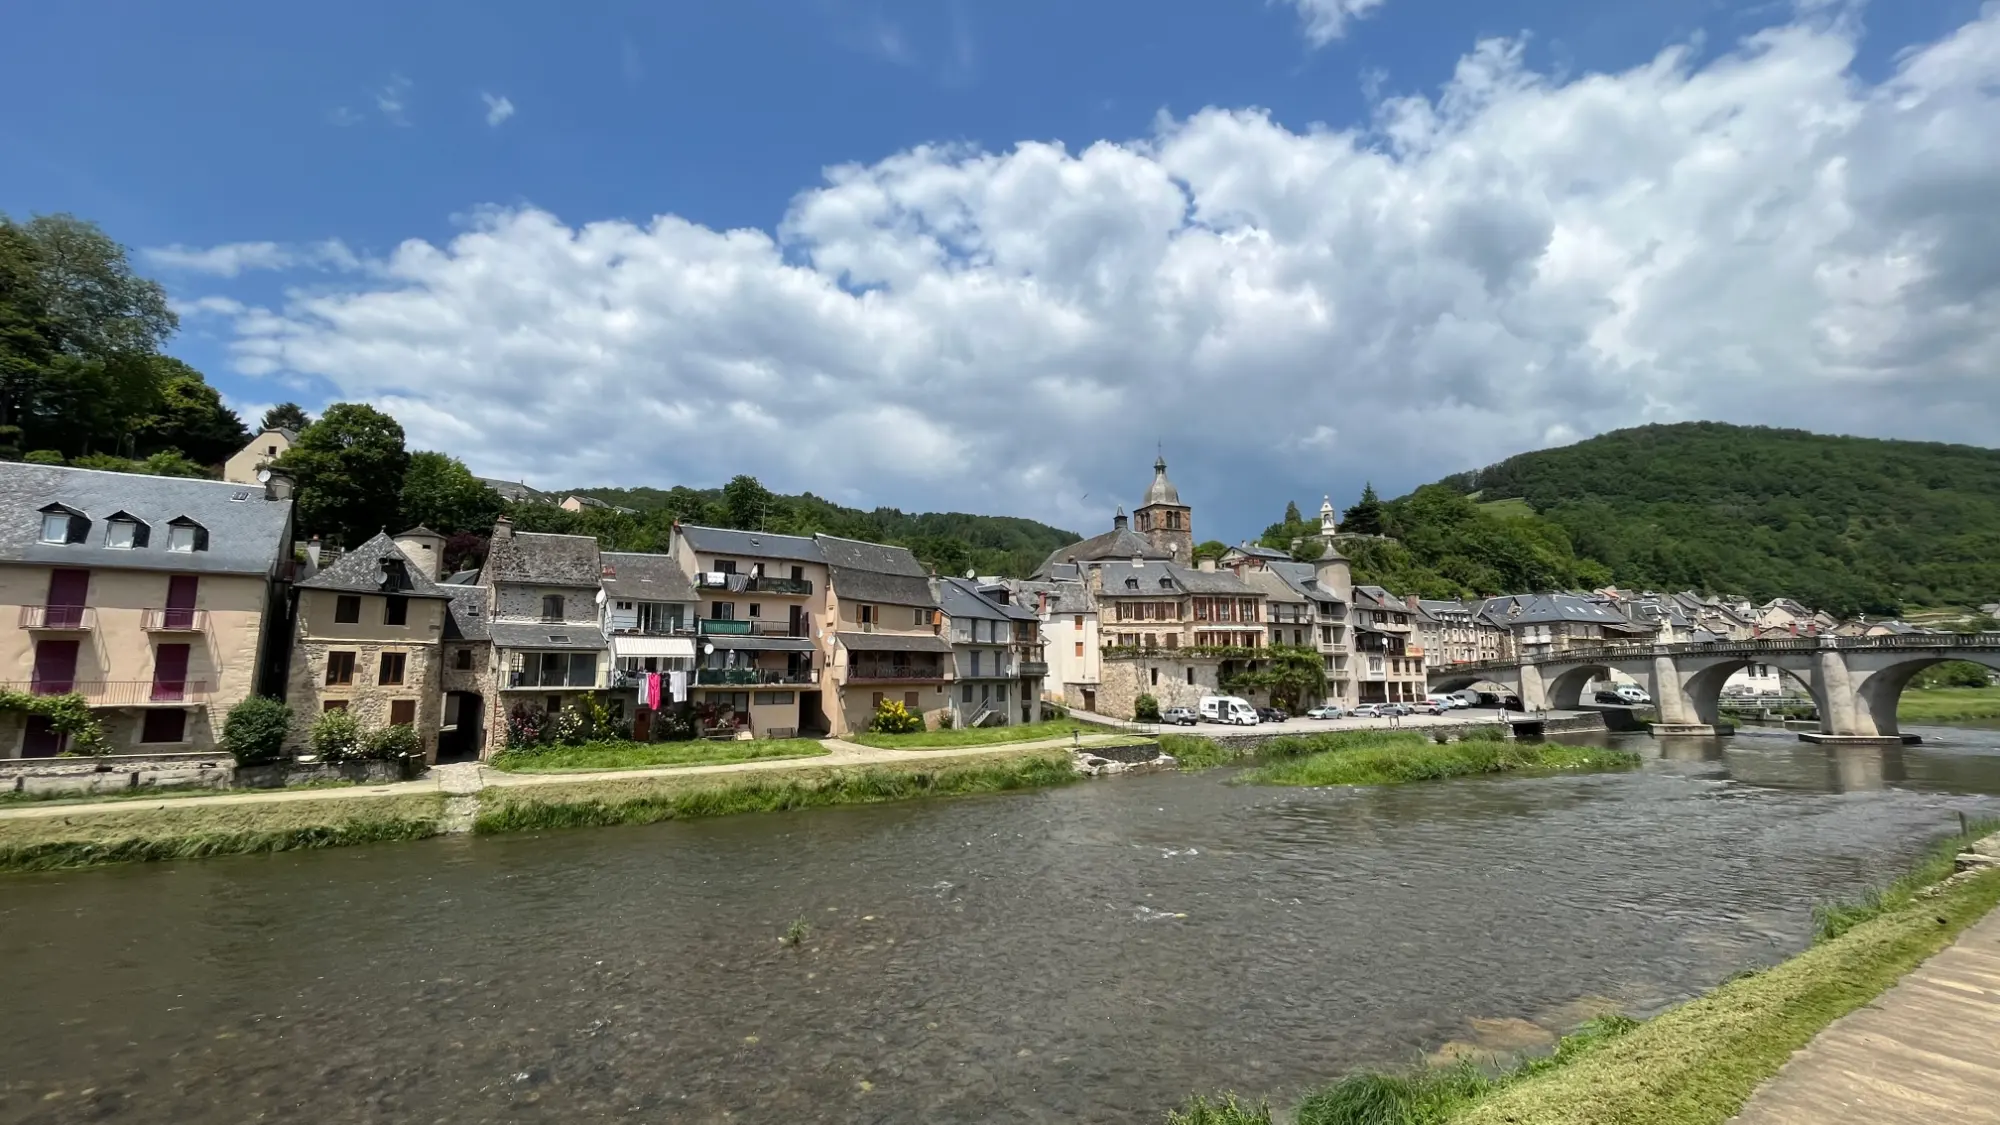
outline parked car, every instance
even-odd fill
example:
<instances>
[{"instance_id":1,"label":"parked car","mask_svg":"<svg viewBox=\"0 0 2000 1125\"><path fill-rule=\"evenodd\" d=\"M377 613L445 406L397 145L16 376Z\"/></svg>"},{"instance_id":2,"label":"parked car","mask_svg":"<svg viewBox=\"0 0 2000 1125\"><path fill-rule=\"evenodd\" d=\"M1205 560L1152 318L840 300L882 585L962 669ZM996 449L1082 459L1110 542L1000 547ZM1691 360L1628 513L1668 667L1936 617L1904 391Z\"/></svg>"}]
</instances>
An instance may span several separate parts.
<instances>
[{"instance_id":1,"label":"parked car","mask_svg":"<svg viewBox=\"0 0 2000 1125\"><path fill-rule=\"evenodd\" d=\"M1465 706L1464 701L1454 694L1442 693L1432 693L1427 697L1428 701L1435 703L1447 710Z\"/></svg>"},{"instance_id":2,"label":"parked car","mask_svg":"<svg viewBox=\"0 0 2000 1125\"><path fill-rule=\"evenodd\" d=\"M1272 707L1261 707L1257 709L1260 720L1264 722L1282 722L1290 717L1287 713L1280 709Z\"/></svg>"},{"instance_id":3,"label":"parked car","mask_svg":"<svg viewBox=\"0 0 2000 1125\"><path fill-rule=\"evenodd\" d=\"M1323 704L1306 711L1306 717L1313 719L1328 720L1343 718L1343 709L1337 705L1331 704Z\"/></svg>"},{"instance_id":4,"label":"parked car","mask_svg":"<svg viewBox=\"0 0 2000 1125\"><path fill-rule=\"evenodd\" d=\"M1623 705L1627 702L1614 691L1610 690L1598 690L1594 696L1594 701L1601 704Z\"/></svg>"},{"instance_id":5,"label":"parked car","mask_svg":"<svg viewBox=\"0 0 2000 1125\"><path fill-rule=\"evenodd\" d=\"M1387 717L1389 713L1381 708L1386 705L1368 704L1361 704L1354 708L1350 715L1359 718L1374 718Z\"/></svg>"},{"instance_id":6,"label":"parked car","mask_svg":"<svg viewBox=\"0 0 2000 1125\"><path fill-rule=\"evenodd\" d=\"M1451 709L1449 705L1440 700L1434 699L1428 699L1412 706L1412 712L1420 714L1443 715Z\"/></svg>"},{"instance_id":7,"label":"parked car","mask_svg":"<svg viewBox=\"0 0 2000 1125\"><path fill-rule=\"evenodd\" d=\"M1197 724L1198 718L1193 709L1183 706L1175 706L1164 709L1161 713L1161 722L1176 725L1193 726Z\"/></svg>"}]
</instances>

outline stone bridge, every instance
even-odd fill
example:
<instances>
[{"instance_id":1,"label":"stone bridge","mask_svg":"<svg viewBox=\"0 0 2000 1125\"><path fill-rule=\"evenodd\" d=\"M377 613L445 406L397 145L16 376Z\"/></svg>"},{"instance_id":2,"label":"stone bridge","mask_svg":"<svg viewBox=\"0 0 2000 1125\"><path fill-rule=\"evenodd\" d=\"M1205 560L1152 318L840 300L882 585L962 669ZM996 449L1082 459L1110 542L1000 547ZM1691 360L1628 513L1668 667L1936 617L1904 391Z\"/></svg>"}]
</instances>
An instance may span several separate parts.
<instances>
[{"instance_id":1,"label":"stone bridge","mask_svg":"<svg viewBox=\"0 0 2000 1125\"><path fill-rule=\"evenodd\" d=\"M1527 709L1576 710L1586 685L1619 671L1647 688L1659 713L1655 734L1716 734L1721 688L1734 672L1754 662L1782 669L1806 685L1818 707L1821 732L1800 736L1811 741L1902 743L1896 711L1902 690L1923 669L1945 661L1964 660L2000 670L2000 632L1972 634L1931 634L1860 638L1805 638L1647 646L1598 646L1507 661L1464 664L1429 671L1430 691L1452 691L1482 682L1498 683L1514 691Z\"/></svg>"}]
</instances>

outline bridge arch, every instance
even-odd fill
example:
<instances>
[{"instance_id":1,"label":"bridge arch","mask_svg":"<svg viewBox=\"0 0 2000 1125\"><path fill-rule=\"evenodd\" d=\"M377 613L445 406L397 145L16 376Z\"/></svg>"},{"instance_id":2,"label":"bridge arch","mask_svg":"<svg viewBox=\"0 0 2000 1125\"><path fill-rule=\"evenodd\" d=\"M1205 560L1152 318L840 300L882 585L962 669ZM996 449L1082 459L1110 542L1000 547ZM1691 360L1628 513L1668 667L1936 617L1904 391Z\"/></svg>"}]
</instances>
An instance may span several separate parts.
<instances>
[{"instance_id":1,"label":"bridge arch","mask_svg":"<svg viewBox=\"0 0 2000 1125\"><path fill-rule=\"evenodd\" d=\"M1546 686L1548 706L1552 709L1571 711L1579 709L1583 690L1592 682L1599 680L1611 681L1613 677L1610 666L1601 664L1566 665Z\"/></svg>"},{"instance_id":2,"label":"bridge arch","mask_svg":"<svg viewBox=\"0 0 2000 1125\"><path fill-rule=\"evenodd\" d=\"M1921 655L1915 652L1884 653L1877 666L1867 669L1856 686L1856 693L1879 735L1890 736L1900 733L1898 714L1900 698L1910 682L1925 669L1951 661L1962 661L1979 664L2000 673L2000 653L1967 651L1941 655Z\"/></svg>"},{"instance_id":3,"label":"bridge arch","mask_svg":"<svg viewBox=\"0 0 2000 1125\"><path fill-rule=\"evenodd\" d=\"M1724 686L1735 673L1754 664L1763 664L1777 669L1783 676L1799 684L1814 701L1821 714L1827 713L1823 687L1808 665L1793 667L1782 657L1758 656L1719 659L1700 667L1683 678L1683 690L1700 723L1714 727L1721 723L1720 702Z\"/></svg>"}]
</instances>

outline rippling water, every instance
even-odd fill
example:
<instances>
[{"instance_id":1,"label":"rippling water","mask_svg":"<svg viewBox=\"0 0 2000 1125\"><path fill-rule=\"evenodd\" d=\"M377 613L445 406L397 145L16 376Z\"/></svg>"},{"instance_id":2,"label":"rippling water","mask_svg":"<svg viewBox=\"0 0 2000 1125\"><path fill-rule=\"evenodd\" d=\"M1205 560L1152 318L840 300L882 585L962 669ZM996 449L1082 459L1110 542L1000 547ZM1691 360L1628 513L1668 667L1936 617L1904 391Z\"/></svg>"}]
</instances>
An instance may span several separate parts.
<instances>
[{"instance_id":1,"label":"rippling water","mask_svg":"<svg viewBox=\"0 0 2000 1125\"><path fill-rule=\"evenodd\" d=\"M1829 752L1775 734L1687 744L1660 755L1646 738L1618 740L1651 756L1635 773L1542 779L1484 779L1376 790L1279 790L1229 785L1227 771L1103 781L1040 793L525 836L443 841L0 879L0 1122L249 1122L1155 1121L1186 1092L1224 1087L1278 1095L1354 1067L1404 1063L1455 1041L1507 1048L1577 1023L1605 1002L1642 1014L1805 946L1812 902L1889 876L1965 814L2000 815L2000 739L1992 731L1928 731L1924 748ZM813 927L796 950L777 940L801 916Z\"/></svg>"}]
</instances>

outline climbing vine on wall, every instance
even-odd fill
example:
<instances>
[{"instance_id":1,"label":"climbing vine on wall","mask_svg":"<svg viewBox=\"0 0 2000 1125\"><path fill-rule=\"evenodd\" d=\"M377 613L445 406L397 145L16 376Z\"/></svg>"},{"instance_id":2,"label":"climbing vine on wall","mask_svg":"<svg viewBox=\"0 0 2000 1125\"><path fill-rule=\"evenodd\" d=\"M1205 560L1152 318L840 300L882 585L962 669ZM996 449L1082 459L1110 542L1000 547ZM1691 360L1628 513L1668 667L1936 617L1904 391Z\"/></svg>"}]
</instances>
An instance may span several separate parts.
<instances>
[{"instance_id":1,"label":"climbing vine on wall","mask_svg":"<svg viewBox=\"0 0 2000 1125\"><path fill-rule=\"evenodd\" d=\"M15 712L46 717L54 731L67 737L67 754L95 756L106 753L109 748L102 728L83 696L73 693L58 695L39 695L0 689L0 712Z\"/></svg>"}]
</instances>

